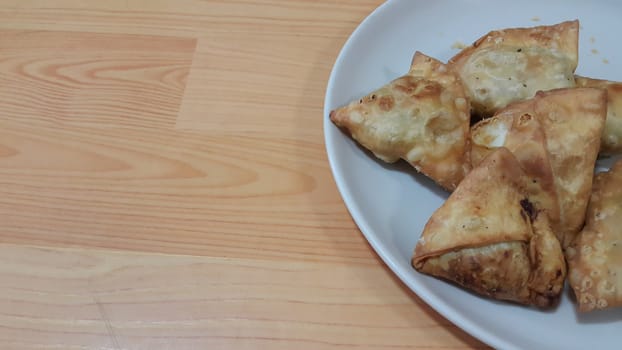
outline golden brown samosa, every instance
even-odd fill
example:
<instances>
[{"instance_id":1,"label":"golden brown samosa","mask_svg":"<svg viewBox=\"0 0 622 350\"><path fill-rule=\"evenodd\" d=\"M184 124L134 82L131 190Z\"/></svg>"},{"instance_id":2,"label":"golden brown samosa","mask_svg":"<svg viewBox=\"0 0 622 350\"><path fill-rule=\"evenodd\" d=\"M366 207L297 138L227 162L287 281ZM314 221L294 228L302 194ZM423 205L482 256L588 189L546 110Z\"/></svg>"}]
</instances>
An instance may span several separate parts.
<instances>
[{"instance_id":1,"label":"golden brown samosa","mask_svg":"<svg viewBox=\"0 0 622 350\"><path fill-rule=\"evenodd\" d=\"M468 139L470 115L470 107L462 86L456 74L439 61L418 52L414 56L409 73L397 79L364 97L330 112L330 118L336 125L348 131L352 137L382 160L391 163L403 158L419 171L432 179L446 189L453 190L470 169Z\"/></svg>"},{"instance_id":2,"label":"golden brown samosa","mask_svg":"<svg viewBox=\"0 0 622 350\"><path fill-rule=\"evenodd\" d=\"M622 154L622 82L618 82L577 76L575 78L577 86L582 87L592 87L605 89L607 92L607 114L606 121L601 139L600 155L611 155Z\"/></svg>"},{"instance_id":3,"label":"golden brown samosa","mask_svg":"<svg viewBox=\"0 0 622 350\"><path fill-rule=\"evenodd\" d=\"M502 146L493 152L469 173L447 200L430 218L417 244L412 261L414 268L421 272L452 281L466 288L488 297L542 307L549 307L557 301L561 292L566 271L564 259L559 242L551 230L547 216L539 211L529 199L526 189L528 179L514 155Z\"/></svg>"},{"instance_id":4,"label":"golden brown samosa","mask_svg":"<svg viewBox=\"0 0 622 350\"><path fill-rule=\"evenodd\" d=\"M575 293L580 311L589 311L614 307L622 306L622 161L618 161L608 172L600 173L595 176L593 189L587 212L586 225L573 243L566 251L569 271L569 282Z\"/></svg>"},{"instance_id":5,"label":"golden brown samosa","mask_svg":"<svg viewBox=\"0 0 622 350\"><path fill-rule=\"evenodd\" d=\"M537 118L528 113L502 113L494 117L483 120L473 126L471 130L472 148L471 153L473 166L479 164L483 158L499 147L503 146L512 152L519 162L528 179L527 190L531 200L539 209L544 211L548 217L554 232L560 232L560 208L551 161L549 155L544 130Z\"/></svg>"},{"instance_id":6,"label":"golden brown samosa","mask_svg":"<svg viewBox=\"0 0 622 350\"><path fill-rule=\"evenodd\" d=\"M485 35L450 59L449 65L459 73L475 114L481 117L488 117L512 102L533 97L539 91L575 86L574 73L578 63L578 42L579 22L575 20L548 26L539 26L528 28L514 28L492 31Z\"/></svg>"},{"instance_id":7,"label":"golden brown samosa","mask_svg":"<svg viewBox=\"0 0 622 350\"><path fill-rule=\"evenodd\" d=\"M553 223L558 237L564 248L568 246L583 225L592 183L593 171L598 152L606 115L606 91L594 88L568 88L538 93L534 98L514 103L501 110L490 120L484 120L473 127L472 139L474 159L478 158L477 153L482 152L482 148L493 148L506 145L510 136L494 136L498 135L512 135L503 129L513 120L528 115L536 119L541 126L554 180L554 186L559 204L559 227ZM548 172L546 165L540 168ZM551 187L546 187L545 192L549 192ZM551 217L554 221L556 217L551 213ZM552 210L547 206L543 206L547 210ZM547 174L544 178L550 178ZM530 170L539 169L535 167Z\"/></svg>"}]
</instances>

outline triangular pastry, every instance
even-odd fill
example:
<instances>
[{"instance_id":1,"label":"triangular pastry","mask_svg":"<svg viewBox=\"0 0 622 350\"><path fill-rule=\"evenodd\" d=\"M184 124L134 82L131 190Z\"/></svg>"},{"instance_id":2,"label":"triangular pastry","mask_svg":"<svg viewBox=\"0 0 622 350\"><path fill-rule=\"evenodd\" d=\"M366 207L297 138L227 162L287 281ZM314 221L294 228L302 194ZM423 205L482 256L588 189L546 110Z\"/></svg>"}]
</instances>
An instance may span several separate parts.
<instances>
[{"instance_id":1,"label":"triangular pastry","mask_svg":"<svg viewBox=\"0 0 622 350\"><path fill-rule=\"evenodd\" d=\"M446 189L453 190L470 169L468 139L470 115L470 106L458 77L442 63L417 51L414 57L409 73L358 100L330 112L330 119L338 126L346 130L352 137L382 160L391 163L403 158L419 171L432 179Z\"/></svg>"},{"instance_id":2,"label":"triangular pastry","mask_svg":"<svg viewBox=\"0 0 622 350\"><path fill-rule=\"evenodd\" d=\"M526 189L528 179L514 155L502 146L490 154L476 167L465 178L442 206L436 210L427 223L415 249L412 264L418 271L448 280L488 297L542 307L552 306L559 298L566 272L564 258L558 241L550 228L547 215L542 215L529 199Z\"/></svg>"},{"instance_id":3,"label":"triangular pastry","mask_svg":"<svg viewBox=\"0 0 622 350\"><path fill-rule=\"evenodd\" d=\"M607 173L600 173L595 176L593 189L587 212L586 225L573 243L567 250L569 272L568 276L570 285L573 289L577 299L580 311L589 311L614 307L622 305L622 161L618 161Z\"/></svg>"},{"instance_id":4,"label":"triangular pastry","mask_svg":"<svg viewBox=\"0 0 622 350\"><path fill-rule=\"evenodd\" d=\"M560 23L555 25L526 28L514 28L492 31L485 35L450 59L449 64L459 75L463 83L475 114L481 117L488 117L512 102L532 97L540 90L544 91L559 88L575 86L574 73L578 63L578 44L579 22L575 20Z\"/></svg>"},{"instance_id":5,"label":"triangular pastry","mask_svg":"<svg viewBox=\"0 0 622 350\"><path fill-rule=\"evenodd\" d=\"M473 167L479 164L482 159L499 147L503 146L512 152L519 162L528 179L527 190L531 200L537 207L545 212L549 219L554 232L559 232L560 218L560 208L551 161L549 157L544 130L537 118L527 112L523 113L502 113L494 117L483 120L473 126L471 130L472 146L471 154Z\"/></svg>"},{"instance_id":6,"label":"triangular pastry","mask_svg":"<svg viewBox=\"0 0 622 350\"><path fill-rule=\"evenodd\" d=\"M503 129L513 120L528 115L538 120L544 133L545 142L552 171L559 205L559 227L553 223L558 237L564 248L568 246L583 225L592 182L594 168L606 115L606 91L594 88L571 88L540 92L534 98L514 103L501 110L490 120L484 120L474 126L472 136L474 160L478 158L477 153L481 152L482 147L493 148L506 145L507 140L503 138L493 139L485 135L503 134ZM545 165L542 170L548 171ZM550 211L548 206L542 207ZM555 215L550 216L555 221Z\"/></svg>"},{"instance_id":7,"label":"triangular pastry","mask_svg":"<svg viewBox=\"0 0 622 350\"><path fill-rule=\"evenodd\" d=\"M575 79L578 87L592 87L605 89L607 92L607 114L606 121L601 139L600 154L605 155L611 155L622 154L622 82L594 79L584 77L576 76Z\"/></svg>"}]
</instances>

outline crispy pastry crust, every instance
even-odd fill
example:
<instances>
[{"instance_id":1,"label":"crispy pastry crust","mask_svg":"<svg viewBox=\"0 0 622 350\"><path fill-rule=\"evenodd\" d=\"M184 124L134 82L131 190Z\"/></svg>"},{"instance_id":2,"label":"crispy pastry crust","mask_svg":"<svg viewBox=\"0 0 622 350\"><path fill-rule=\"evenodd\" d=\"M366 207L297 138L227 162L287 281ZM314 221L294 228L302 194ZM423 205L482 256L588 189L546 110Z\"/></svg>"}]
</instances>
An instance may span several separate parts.
<instances>
[{"instance_id":1,"label":"crispy pastry crust","mask_svg":"<svg viewBox=\"0 0 622 350\"><path fill-rule=\"evenodd\" d=\"M465 86L465 90L471 102L474 113L481 117L488 117L512 102L533 97L537 91L575 86L573 73L578 65L578 42L579 22L577 20L564 22L550 26L540 26L528 28L514 28L492 31L485 35L450 59L449 64L459 75Z\"/></svg>"},{"instance_id":2,"label":"crispy pastry crust","mask_svg":"<svg viewBox=\"0 0 622 350\"><path fill-rule=\"evenodd\" d=\"M607 114L606 121L601 139L600 154L605 155L613 155L622 154L622 82L617 82L605 80L594 79L585 77L575 76L576 86L583 87L593 87L607 90Z\"/></svg>"},{"instance_id":3,"label":"crispy pastry crust","mask_svg":"<svg viewBox=\"0 0 622 350\"><path fill-rule=\"evenodd\" d=\"M595 175L594 185L587 212L586 225L566 253L568 259L569 273L569 283L577 298L579 310L583 312L614 307L622 305L622 161L618 161L608 172Z\"/></svg>"},{"instance_id":4,"label":"crispy pastry crust","mask_svg":"<svg viewBox=\"0 0 622 350\"><path fill-rule=\"evenodd\" d=\"M554 232L560 232L560 207L551 162L548 151L545 134L541 124L537 118L528 113L503 113L494 117L480 121L472 127L471 135L473 147L471 153L473 166L479 165L480 161L501 145L509 149L518 160L522 168L529 180L527 184L527 191L532 202L547 214Z\"/></svg>"},{"instance_id":5,"label":"crispy pastry crust","mask_svg":"<svg viewBox=\"0 0 622 350\"><path fill-rule=\"evenodd\" d=\"M439 61L418 52L414 56L409 73L395 80L364 97L347 105L331 111L330 118L336 125L348 131L353 138L379 158L390 163L403 158L419 171L432 179L446 189L453 190L470 169L468 137L470 116L470 107L462 86L456 74Z\"/></svg>"},{"instance_id":6,"label":"crispy pastry crust","mask_svg":"<svg viewBox=\"0 0 622 350\"><path fill-rule=\"evenodd\" d=\"M523 172L517 159L503 146L485 158L462 182L443 205L434 213L426 225L413 255L412 264L418 271L448 280L488 297L542 307L551 306L557 301L561 292L566 271L561 248L549 225L547 215L539 213L527 196L526 185L529 180Z\"/></svg>"},{"instance_id":7,"label":"crispy pastry crust","mask_svg":"<svg viewBox=\"0 0 622 350\"><path fill-rule=\"evenodd\" d=\"M545 133L555 179L560 208L561 221L563 238L562 246L567 247L582 227L584 223L587 204L591 191L593 176L593 171L598 153L600 140L606 117L606 94L601 90L590 88L577 88L575 89L562 89L539 93L535 100L535 112L543 126Z\"/></svg>"},{"instance_id":8,"label":"crispy pastry crust","mask_svg":"<svg viewBox=\"0 0 622 350\"><path fill-rule=\"evenodd\" d=\"M505 128L509 130L508 136L513 133L509 122L527 115L535 117L542 127L559 207L559 227L555 221L555 214L550 206L544 205L543 208L549 210L556 233L564 248L568 246L582 227L592 185L593 171L598 152L606 114L606 94L603 90L594 88L572 88L540 92L532 99L516 102L499 111L491 120L482 121L474 126L472 135L474 162L481 157L481 153L489 152L485 149L504 145L514 150L507 142L510 136L503 140L492 140L489 134L502 133ZM546 170L545 155L535 157L534 165L525 168L529 175L536 174L539 164ZM547 174L541 183L545 193L551 193L550 178ZM533 142L537 141L538 137L534 135Z\"/></svg>"}]
</instances>

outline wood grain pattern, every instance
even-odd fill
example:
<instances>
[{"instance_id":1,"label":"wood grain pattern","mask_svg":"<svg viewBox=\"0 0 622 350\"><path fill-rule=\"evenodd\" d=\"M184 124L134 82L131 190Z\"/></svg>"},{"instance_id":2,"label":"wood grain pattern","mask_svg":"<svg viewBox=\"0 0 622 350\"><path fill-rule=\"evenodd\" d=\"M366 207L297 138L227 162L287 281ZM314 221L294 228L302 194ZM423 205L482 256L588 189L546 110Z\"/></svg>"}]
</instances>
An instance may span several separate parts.
<instances>
[{"instance_id":1,"label":"wood grain pattern","mask_svg":"<svg viewBox=\"0 0 622 350\"><path fill-rule=\"evenodd\" d=\"M0 139L6 154L0 162L1 185L0 210L7 219L3 225L3 238L5 242L89 246L161 252L238 257L290 257L299 260L324 260L369 263L369 250L354 226L334 188L320 141L316 144L283 140L245 139L184 134L173 131L125 130L114 128L89 129L67 125L61 128L41 123L0 123ZM304 153L305 162L289 161L302 158Z\"/></svg>"},{"instance_id":2,"label":"wood grain pattern","mask_svg":"<svg viewBox=\"0 0 622 350\"><path fill-rule=\"evenodd\" d=\"M134 35L0 30L0 40L2 44L2 57L0 61L0 68L4 73L0 78L0 97L3 101L2 112L6 120L30 121L40 119L57 125L72 124L95 127L169 127L175 123L196 43L195 39Z\"/></svg>"},{"instance_id":3,"label":"wood grain pattern","mask_svg":"<svg viewBox=\"0 0 622 350\"><path fill-rule=\"evenodd\" d=\"M247 135L271 137L293 137L297 139L317 140L322 138L321 127L322 118L318 118L318 106L323 106L323 95L332 63L326 59L340 49L343 40L332 40L316 35L306 35L302 41L299 34L285 33L215 33L199 40L184 100L177 125L180 130L197 130L236 135ZM310 52L308 47L314 47L316 51ZM270 121L270 127L266 128L266 120ZM218 114L205 112L217 110Z\"/></svg>"},{"instance_id":4,"label":"wood grain pattern","mask_svg":"<svg viewBox=\"0 0 622 350\"><path fill-rule=\"evenodd\" d=\"M106 33L170 35L200 37L208 32L271 33L313 34L344 39L359 22L376 7L381 4L382 0L366 0L338 2L331 0L300 1L276 0L251 1L247 0L180 0L176 1L164 0L117 0L90 2L78 0L3 0L0 10L0 27L13 29L64 30Z\"/></svg>"},{"instance_id":5,"label":"wood grain pattern","mask_svg":"<svg viewBox=\"0 0 622 350\"><path fill-rule=\"evenodd\" d=\"M357 24L382 1L378 0L350 1L140 0L84 1L76 0L3 0L0 4L0 281L0 349L195 349L480 348L484 346L432 311L397 280L372 251L352 221L334 185L325 154L322 131L322 104L327 78L340 47Z\"/></svg>"},{"instance_id":6,"label":"wood grain pattern","mask_svg":"<svg viewBox=\"0 0 622 350\"><path fill-rule=\"evenodd\" d=\"M0 342L10 347L47 348L78 348L82 346L122 349L270 348L287 349L302 347L316 349L366 348L409 348L415 345L425 348L464 348L478 345L435 314L421 312L422 302L404 288L379 264L372 266L298 262L283 263L258 259L235 259L160 255L73 249L28 248L19 246L0 245L0 271L4 284L0 292L0 314Z\"/></svg>"}]
</instances>

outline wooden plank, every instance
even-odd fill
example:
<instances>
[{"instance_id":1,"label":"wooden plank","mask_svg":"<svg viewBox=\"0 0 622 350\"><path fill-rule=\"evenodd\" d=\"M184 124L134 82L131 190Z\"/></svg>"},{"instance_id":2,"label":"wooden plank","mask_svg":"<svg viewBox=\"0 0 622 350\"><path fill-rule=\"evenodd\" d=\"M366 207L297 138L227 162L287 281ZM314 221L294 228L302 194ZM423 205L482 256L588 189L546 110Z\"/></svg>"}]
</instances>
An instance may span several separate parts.
<instances>
[{"instance_id":1,"label":"wooden plank","mask_svg":"<svg viewBox=\"0 0 622 350\"><path fill-rule=\"evenodd\" d=\"M334 186L321 143L279 139L215 137L181 133L176 130L88 128L66 125L62 128L42 123L0 122L0 179L0 217L2 221L2 239L6 242L66 246L100 247L144 251L237 257L292 258L298 260L321 260L369 263L370 250L351 220Z\"/></svg>"},{"instance_id":2,"label":"wooden plank","mask_svg":"<svg viewBox=\"0 0 622 350\"><path fill-rule=\"evenodd\" d=\"M23 29L83 31L103 33L144 34L186 36L199 37L209 31L239 32L290 33L305 35L313 34L322 36L343 38L374 8L380 5L384 0L335 1L331 0L297 1L279 0L250 1L246 0L120 0L98 1L66 0L3 0L0 6L0 28Z\"/></svg>"},{"instance_id":3,"label":"wooden plank","mask_svg":"<svg viewBox=\"0 0 622 350\"><path fill-rule=\"evenodd\" d=\"M106 128L138 127L142 128L171 127L176 121L196 43L195 39L142 35L110 34L39 31L0 30L0 51L2 55L0 62L0 112L3 121L19 121L28 123L34 120L44 120L57 126L67 124Z\"/></svg>"},{"instance_id":4,"label":"wooden plank","mask_svg":"<svg viewBox=\"0 0 622 350\"><path fill-rule=\"evenodd\" d=\"M0 342L5 348L52 349L104 348L109 349L226 349L261 348L281 349L296 348L310 349L453 348L482 347L478 343L435 314L380 265L368 266L305 262L287 262L148 254L72 249L39 248L2 244L0 249Z\"/></svg>"},{"instance_id":5,"label":"wooden plank","mask_svg":"<svg viewBox=\"0 0 622 350\"><path fill-rule=\"evenodd\" d=\"M248 136L281 137L286 135L314 142L322 139L322 109L326 84L333 61L326 58L333 57L343 43L339 40L328 40L324 37L308 35L303 38L296 34L250 33L225 33L217 32L200 38L176 128L180 130L191 130L236 136ZM310 52L309 47L316 48Z\"/></svg>"}]
</instances>

